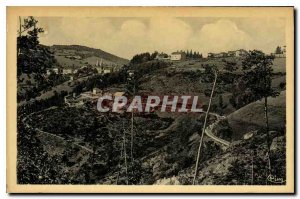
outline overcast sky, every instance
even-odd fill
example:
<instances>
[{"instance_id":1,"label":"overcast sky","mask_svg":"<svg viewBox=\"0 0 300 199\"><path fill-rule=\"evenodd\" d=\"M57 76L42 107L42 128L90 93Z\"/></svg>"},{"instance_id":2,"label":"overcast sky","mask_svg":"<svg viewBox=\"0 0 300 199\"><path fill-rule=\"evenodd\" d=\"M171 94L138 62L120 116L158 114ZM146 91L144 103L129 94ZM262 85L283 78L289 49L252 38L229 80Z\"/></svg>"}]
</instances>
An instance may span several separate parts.
<instances>
[{"instance_id":1,"label":"overcast sky","mask_svg":"<svg viewBox=\"0 0 300 199\"><path fill-rule=\"evenodd\" d=\"M207 52L218 52L238 49L242 48L247 50L258 49L268 53L275 51L276 46L281 45L285 45L285 23L284 19L278 18L160 18L79 18L74 18L48 17L46 18L37 18L39 22L39 26L44 28L45 32L40 37L40 42L45 45L62 44L73 44L82 45L95 48L99 48L110 53L129 59L135 54L143 52L151 52L156 51L170 53L177 50L184 50L191 49L199 52L206 56Z\"/></svg>"}]
</instances>

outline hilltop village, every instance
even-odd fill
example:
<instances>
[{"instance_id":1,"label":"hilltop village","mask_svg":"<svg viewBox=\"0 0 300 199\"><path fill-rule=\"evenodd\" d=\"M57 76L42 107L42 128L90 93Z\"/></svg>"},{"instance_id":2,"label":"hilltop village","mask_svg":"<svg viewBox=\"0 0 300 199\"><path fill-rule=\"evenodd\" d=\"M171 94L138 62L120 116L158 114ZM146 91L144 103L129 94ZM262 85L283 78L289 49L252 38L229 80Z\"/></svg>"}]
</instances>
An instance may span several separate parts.
<instances>
[{"instance_id":1,"label":"hilltop village","mask_svg":"<svg viewBox=\"0 0 300 199\"><path fill-rule=\"evenodd\" d=\"M203 57L199 52L187 51L180 51L172 52L171 54L155 52L148 57L153 57L151 61L162 61L169 64L168 71L172 72L198 71L204 71L208 63L218 64L231 63L237 63L247 55L249 52L243 49L238 49L240 50L216 53L208 53L207 57ZM82 78L98 74L102 76L118 72L123 68L115 64L111 64L105 63L101 57L95 60L95 63L90 63L80 66L75 67L74 64L71 66L64 65L64 67L55 67L51 69L47 69L46 75L50 76L51 74L63 75L69 79L69 84L79 78ZM78 94L74 92L64 97L65 103L70 106L75 106L84 105L88 101L95 103L97 103L98 98L105 95L118 96L126 95L125 89L111 88L108 90L104 90L94 86L92 89ZM278 46L274 52L269 55L274 56L279 63L285 58L286 54L285 46L281 47ZM71 60L77 59L81 60L83 58L79 56L72 56L69 54L64 56ZM128 70L127 73L129 78L134 76L134 70Z\"/></svg>"}]
</instances>

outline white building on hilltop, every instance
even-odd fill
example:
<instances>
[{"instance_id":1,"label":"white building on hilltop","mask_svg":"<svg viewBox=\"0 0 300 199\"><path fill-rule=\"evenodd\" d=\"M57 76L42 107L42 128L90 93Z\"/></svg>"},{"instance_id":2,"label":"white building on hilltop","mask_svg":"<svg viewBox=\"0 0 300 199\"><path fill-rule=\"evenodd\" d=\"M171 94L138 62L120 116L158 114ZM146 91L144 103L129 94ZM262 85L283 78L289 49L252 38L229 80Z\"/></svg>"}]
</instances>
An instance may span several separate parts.
<instances>
[{"instance_id":1,"label":"white building on hilltop","mask_svg":"<svg viewBox=\"0 0 300 199\"><path fill-rule=\"evenodd\" d=\"M182 52L174 52L172 53L171 54L170 60L171 59L173 61L185 60L186 58L186 53Z\"/></svg>"},{"instance_id":2,"label":"white building on hilltop","mask_svg":"<svg viewBox=\"0 0 300 199\"><path fill-rule=\"evenodd\" d=\"M247 51L243 49L238 49L240 50L236 50L235 53L235 57L241 57L246 55L249 53Z\"/></svg>"}]
</instances>

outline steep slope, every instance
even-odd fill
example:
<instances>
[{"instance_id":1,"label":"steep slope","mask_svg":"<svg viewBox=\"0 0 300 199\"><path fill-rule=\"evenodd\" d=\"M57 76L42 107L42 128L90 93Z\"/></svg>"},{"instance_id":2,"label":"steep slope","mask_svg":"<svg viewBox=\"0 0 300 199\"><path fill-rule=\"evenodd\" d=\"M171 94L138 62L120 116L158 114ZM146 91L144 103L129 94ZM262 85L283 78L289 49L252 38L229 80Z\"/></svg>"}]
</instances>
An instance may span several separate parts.
<instances>
[{"instance_id":1,"label":"steep slope","mask_svg":"<svg viewBox=\"0 0 300 199\"><path fill-rule=\"evenodd\" d=\"M96 49L84 46L76 45L54 45L49 48L53 51L55 57L60 65L64 67L70 67L74 65L76 67L82 66L84 64L88 64L95 65L98 60L99 62L102 58L102 62L104 65L111 66L122 66L127 63L129 61L125 59L109 53L104 51L100 49Z\"/></svg>"},{"instance_id":2,"label":"steep slope","mask_svg":"<svg viewBox=\"0 0 300 199\"><path fill-rule=\"evenodd\" d=\"M260 100L255 102L251 103L240 109L234 112L228 116L228 121L230 126L233 130L235 135L235 139L238 139L242 137L244 133L264 127L265 123L264 114L264 101ZM286 92L282 91L279 96L275 98L269 97L268 100L268 111L270 130L277 130L284 127L285 123L286 115Z\"/></svg>"},{"instance_id":3,"label":"steep slope","mask_svg":"<svg viewBox=\"0 0 300 199\"><path fill-rule=\"evenodd\" d=\"M216 154L211 158L201 164L199 170L198 177L195 184L204 185L265 185L267 177L266 167L267 163L265 160L267 149L265 144L266 142L266 136L263 132L259 132L249 139L236 141L224 152ZM279 132L272 131L271 136L272 143L271 146L271 158L273 166L272 174L278 176L284 180L286 176L285 171L286 170L285 163L285 142L286 144L285 137ZM192 166L181 171L176 175L171 178L158 179L155 184L186 184L191 185L194 173L193 163ZM268 184L280 185L285 183L285 181L276 183L269 179Z\"/></svg>"}]
</instances>

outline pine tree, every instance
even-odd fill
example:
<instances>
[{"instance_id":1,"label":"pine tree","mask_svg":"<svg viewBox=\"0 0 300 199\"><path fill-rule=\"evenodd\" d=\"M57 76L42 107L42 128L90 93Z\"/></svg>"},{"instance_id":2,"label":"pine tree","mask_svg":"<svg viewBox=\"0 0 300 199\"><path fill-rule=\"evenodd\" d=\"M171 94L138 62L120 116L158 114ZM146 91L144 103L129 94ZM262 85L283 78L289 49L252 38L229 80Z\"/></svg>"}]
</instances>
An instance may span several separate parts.
<instances>
[{"instance_id":1,"label":"pine tree","mask_svg":"<svg viewBox=\"0 0 300 199\"><path fill-rule=\"evenodd\" d=\"M268 106L268 96L276 97L279 93L272 89L271 85L272 81L272 73L273 69L272 68L274 57L266 55L260 51L255 50L250 52L245 58L243 62L244 75L243 79L247 88L251 91L256 100L264 99L265 126L267 147L268 155L267 153L268 158L269 172L271 172L272 166L270 156L270 146L271 142L269 132Z\"/></svg>"},{"instance_id":2,"label":"pine tree","mask_svg":"<svg viewBox=\"0 0 300 199\"><path fill-rule=\"evenodd\" d=\"M195 51L193 54L193 58L196 59L197 57L197 53Z\"/></svg>"},{"instance_id":3,"label":"pine tree","mask_svg":"<svg viewBox=\"0 0 300 199\"><path fill-rule=\"evenodd\" d=\"M56 61L53 55L50 51L48 47L43 46L39 44L39 34L45 31L37 26L38 22L34 17L30 17L23 19L23 24L20 16L19 21L20 25L19 27L17 41L17 75L19 76L23 73L29 74L34 73L38 74L36 76L43 75L41 74L46 73L46 69L51 68Z\"/></svg>"},{"instance_id":4,"label":"pine tree","mask_svg":"<svg viewBox=\"0 0 300 199\"><path fill-rule=\"evenodd\" d=\"M282 51L280 46L277 46L276 51L275 49L275 54L282 54Z\"/></svg>"}]
</instances>

